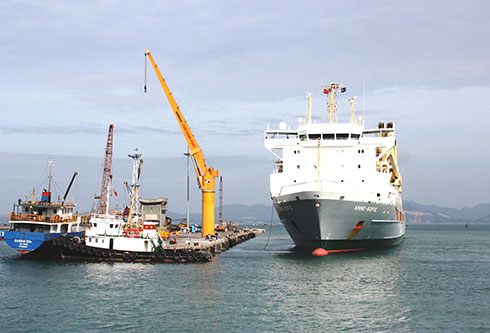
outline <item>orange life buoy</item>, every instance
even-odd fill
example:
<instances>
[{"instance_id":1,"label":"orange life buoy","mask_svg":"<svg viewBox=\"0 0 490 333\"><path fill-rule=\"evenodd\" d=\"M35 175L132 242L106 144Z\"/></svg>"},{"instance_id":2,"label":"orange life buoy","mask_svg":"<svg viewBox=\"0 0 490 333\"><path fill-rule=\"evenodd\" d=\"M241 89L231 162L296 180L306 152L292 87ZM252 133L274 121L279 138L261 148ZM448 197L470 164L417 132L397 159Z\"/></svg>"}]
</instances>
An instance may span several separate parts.
<instances>
[{"instance_id":1,"label":"orange life buoy","mask_svg":"<svg viewBox=\"0 0 490 333\"><path fill-rule=\"evenodd\" d=\"M59 215L55 215L53 218L53 220L56 224L57 223L60 221L60 216Z\"/></svg>"}]
</instances>

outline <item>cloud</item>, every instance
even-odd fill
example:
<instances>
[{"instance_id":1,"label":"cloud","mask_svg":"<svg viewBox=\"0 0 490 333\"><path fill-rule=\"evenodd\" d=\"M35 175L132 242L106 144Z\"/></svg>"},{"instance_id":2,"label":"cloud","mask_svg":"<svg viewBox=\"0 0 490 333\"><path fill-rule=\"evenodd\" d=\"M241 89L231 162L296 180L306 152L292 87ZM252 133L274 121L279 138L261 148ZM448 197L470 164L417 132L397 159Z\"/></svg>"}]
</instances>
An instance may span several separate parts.
<instances>
[{"instance_id":1,"label":"cloud","mask_svg":"<svg viewBox=\"0 0 490 333\"><path fill-rule=\"evenodd\" d=\"M47 177L46 162L49 157L55 158L54 177L58 185L55 197L62 194L75 170L79 173L70 195L70 199L78 202L79 211L86 212L91 209L94 193L100 192L101 167L103 160L103 149L98 157L34 154L0 153L0 157L7 167L0 169L0 181L3 185L0 189L0 215L7 215L13 204L18 198L23 198ZM262 203L269 203L268 174L272 168L272 161L261 157L233 155L235 156L209 156L209 160L220 172L224 179L225 199L226 204L239 203L247 204ZM186 212L186 159L181 153L178 157L164 158L156 158L147 156L146 152L140 150L145 161L143 165L140 192L143 198L165 197L169 198L169 209L178 212ZM131 179L132 163L128 157L118 158L114 156L112 166L113 184L120 196L111 198L112 205L123 206L128 198L122 182ZM201 212L201 194L197 187L194 170L190 169L192 212Z\"/></svg>"},{"instance_id":2,"label":"cloud","mask_svg":"<svg viewBox=\"0 0 490 333\"><path fill-rule=\"evenodd\" d=\"M187 0L175 2L148 0L144 5L131 1L0 1L1 27L0 32L0 151L91 156L103 151L109 123L115 123L115 152L124 156L137 145L148 156L180 156L187 147L152 68L147 68L148 93L143 95L144 73L144 49L150 48L176 100L203 149L209 156L241 154L261 158L268 154L263 145L263 132L269 123L272 129L285 120L293 129L306 110L305 91L314 92L313 111L314 122L326 117L325 96L321 94L320 84L336 81L348 86L347 96L359 95L357 113L365 116L366 127L374 127L378 121L395 121L401 161L409 166L428 159L443 160L449 173L464 178L450 160L470 160L488 148L488 112L484 102L490 92L489 44L482 42L482 32L490 30L490 3L486 1L440 2L418 0L397 3L345 1L334 6L320 1L245 2L212 0L205 3ZM347 97L338 100L339 120L350 117ZM421 170L403 166L405 180L415 179ZM437 174L438 165L422 168L426 174ZM455 182L453 193L465 186L462 182ZM361 103L365 81L365 106Z\"/></svg>"},{"instance_id":3,"label":"cloud","mask_svg":"<svg viewBox=\"0 0 490 333\"><path fill-rule=\"evenodd\" d=\"M12 125L0 125L0 133L9 134L34 134L41 135L46 134L53 135L76 135L80 134L87 135L96 135L107 134L107 128L103 128L95 124L62 125L40 124L42 125L19 125L16 124ZM171 134L174 135L178 135L182 132L175 130L171 130L171 131L160 128L148 126L137 126L128 124L126 125L121 125L117 127L117 132L127 134L150 135L156 134L165 135Z\"/></svg>"},{"instance_id":4,"label":"cloud","mask_svg":"<svg viewBox=\"0 0 490 333\"><path fill-rule=\"evenodd\" d=\"M94 134L99 135L103 133L102 129L95 127L92 125L55 125L51 124L37 125L12 124L8 125L0 125L0 133L9 134L52 134L63 135L67 134L71 135L76 134Z\"/></svg>"}]
</instances>

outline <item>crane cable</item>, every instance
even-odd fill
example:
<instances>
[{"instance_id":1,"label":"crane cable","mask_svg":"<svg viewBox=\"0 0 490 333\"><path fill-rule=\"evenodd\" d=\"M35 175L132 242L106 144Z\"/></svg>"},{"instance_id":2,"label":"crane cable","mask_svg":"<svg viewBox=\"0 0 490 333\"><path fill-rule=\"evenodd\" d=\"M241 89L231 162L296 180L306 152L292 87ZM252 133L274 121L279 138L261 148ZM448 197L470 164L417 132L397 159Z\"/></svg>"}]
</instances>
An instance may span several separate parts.
<instances>
[{"instance_id":1,"label":"crane cable","mask_svg":"<svg viewBox=\"0 0 490 333\"><path fill-rule=\"evenodd\" d=\"M147 93L147 56L145 52L144 72L144 93Z\"/></svg>"}]
</instances>

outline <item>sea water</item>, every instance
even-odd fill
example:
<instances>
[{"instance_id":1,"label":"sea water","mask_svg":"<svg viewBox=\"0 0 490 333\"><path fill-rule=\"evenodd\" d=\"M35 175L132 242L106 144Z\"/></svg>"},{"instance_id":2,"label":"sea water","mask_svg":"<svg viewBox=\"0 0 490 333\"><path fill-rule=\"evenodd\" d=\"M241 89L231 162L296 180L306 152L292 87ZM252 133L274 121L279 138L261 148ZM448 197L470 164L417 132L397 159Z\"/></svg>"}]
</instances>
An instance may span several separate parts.
<instances>
[{"instance_id":1,"label":"sea water","mask_svg":"<svg viewBox=\"0 0 490 333\"><path fill-rule=\"evenodd\" d=\"M490 331L490 225L429 225L425 226L409 225L404 243L396 248L316 257L292 251L293 244L282 226L266 227L267 232L218 255L213 262L198 264L109 263L21 260L4 242L0 242L0 331L59 332L133 331L170 332L325 332L345 331L408 332L414 331L449 332Z\"/></svg>"}]
</instances>

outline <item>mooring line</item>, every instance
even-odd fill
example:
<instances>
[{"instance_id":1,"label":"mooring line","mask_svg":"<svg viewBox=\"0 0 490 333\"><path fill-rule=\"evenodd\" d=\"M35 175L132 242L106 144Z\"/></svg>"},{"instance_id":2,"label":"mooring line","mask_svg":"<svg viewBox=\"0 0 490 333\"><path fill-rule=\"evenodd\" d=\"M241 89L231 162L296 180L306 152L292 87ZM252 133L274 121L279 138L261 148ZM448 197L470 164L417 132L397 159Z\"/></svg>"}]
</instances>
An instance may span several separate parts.
<instances>
[{"instance_id":1,"label":"mooring line","mask_svg":"<svg viewBox=\"0 0 490 333\"><path fill-rule=\"evenodd\" d=\"M271 214L270 225L268 238L266 243L263 249L264 250L266 250L266 248L269 242L271 234L273 218L273 209L274 207L272 203L271 208Z\"/></svg>"}]
</instances>

